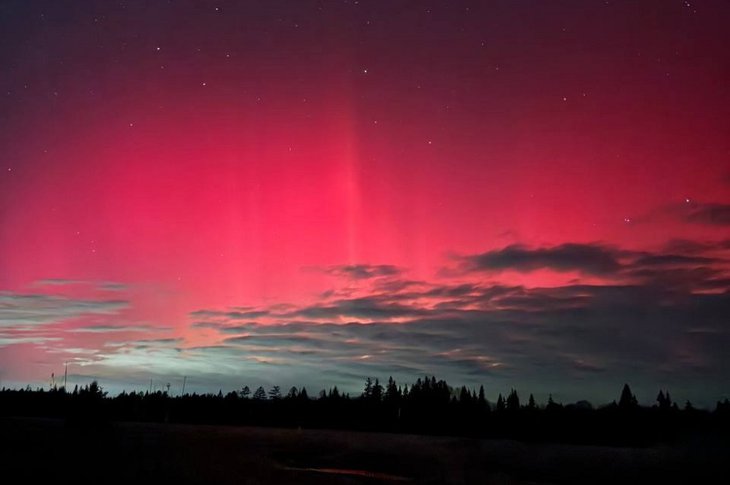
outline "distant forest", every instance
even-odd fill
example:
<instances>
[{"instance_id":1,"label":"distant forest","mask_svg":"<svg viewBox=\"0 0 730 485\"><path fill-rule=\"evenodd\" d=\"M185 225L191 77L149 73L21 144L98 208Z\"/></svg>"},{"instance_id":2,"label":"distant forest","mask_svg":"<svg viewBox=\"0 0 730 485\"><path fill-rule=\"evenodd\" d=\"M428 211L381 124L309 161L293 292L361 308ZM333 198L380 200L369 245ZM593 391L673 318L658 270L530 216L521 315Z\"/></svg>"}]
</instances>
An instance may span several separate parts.
<instances>
[{"instance_id":1,"label":"distant forest","mask_svg":"<svg viewBox=\"0 0 730 485\"><path fill-rule=\"evenodd\" d=\"M487 401L483 388L451 387L443 380L426 377L409 386L399 386L391 377L384 386L378 379L367 379L362 393L355 397L340 392L336 386L311 397L305 388L293 387L284 393L277 385L268 390L262 387L252 390L247 387L227 393L207 394L187 393L181 396L171 396L166 392L124 392L111 398L96 381L68 392L63 386L50 389L0 389L0 416L32 416L64 419L69 426L107 426L114 421L134 421L303 428L320 428L509 439L535 441L640 446L703 437L730 439L730 401L718 401L714 411L695 409L689 401L679 406L664 389L658 392L655 406L641 407L628 385L624 385L616 402L595 409L587 400L565 405L549 400L539 405L530 394L525 400L514 390L492 402Z\"/></svg>"}]
</instances>

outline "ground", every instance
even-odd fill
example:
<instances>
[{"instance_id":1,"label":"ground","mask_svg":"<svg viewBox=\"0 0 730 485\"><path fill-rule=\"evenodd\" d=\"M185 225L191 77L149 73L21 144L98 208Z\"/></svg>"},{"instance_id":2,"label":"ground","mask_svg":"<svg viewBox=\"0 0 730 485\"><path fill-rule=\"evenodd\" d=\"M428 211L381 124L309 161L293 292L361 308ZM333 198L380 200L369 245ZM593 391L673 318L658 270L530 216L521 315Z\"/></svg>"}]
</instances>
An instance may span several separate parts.
<instances>
[{"instance_id":1,"label":"ground","mask_svg":"<svg viewBox=\"0 0 730 485\"><path fill-rule=\"evenodd\" d=\"M730 449L727 445L693 440L680 445L645 448L619 448L549 444L529 444L512 441L337 431L133 423L116 423L90 427L71 426L60 420L2 418L0 424L3 448L0 464L4 476L63 483L292 484L370 484L395 482L459 484L624 483L695 483L716 482Z\"/></svg>"}]
</instances>

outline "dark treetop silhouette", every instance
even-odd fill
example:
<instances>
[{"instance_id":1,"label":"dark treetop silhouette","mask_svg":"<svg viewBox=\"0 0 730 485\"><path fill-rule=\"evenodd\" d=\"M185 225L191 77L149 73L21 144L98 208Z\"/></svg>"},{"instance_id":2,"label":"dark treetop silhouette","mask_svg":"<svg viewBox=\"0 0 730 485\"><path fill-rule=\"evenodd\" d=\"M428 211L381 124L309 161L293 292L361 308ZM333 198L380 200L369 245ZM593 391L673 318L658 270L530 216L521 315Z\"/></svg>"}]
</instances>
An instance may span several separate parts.
<instances>
[{"instance_id":1,"label":"dark treetop silhouette","mask_svg":"<svg viewBox=\"0 0 730 485\"><path fill-rule=\"evenodd\" d=\"M676 440L697 433L728 436L730 429L730 403L727 399L718 402L713 411L695 409L688 401L682 409L672 401L668 391L660 390L654 406L642 407L628 385L624 385L618 402L595 408L586 400L566 405L556 403L550 396L546 405L538 405L532 395L522 405L517 390L511 389L505 400L500 393L496 403L487 402L484 389L454 388L434 377L419 378L412 385L399 386L391 376L385 386L368 377L361 395L354 397L342 393L335 387L320 392L317 398L311 399L306 388L292 387L284 396L277 385L267 391L259 386L254 393L246 385L239 392L171 396L166 392L124 392L111 398L96 381L68 393L64 388L12 390L3 388L0 392L0 414L65 418L68 423L83 426L96 426L114 420L196 423L341 429L453 435L529 440L624 445L645 445Z\"/></svg>"}]
</instances>

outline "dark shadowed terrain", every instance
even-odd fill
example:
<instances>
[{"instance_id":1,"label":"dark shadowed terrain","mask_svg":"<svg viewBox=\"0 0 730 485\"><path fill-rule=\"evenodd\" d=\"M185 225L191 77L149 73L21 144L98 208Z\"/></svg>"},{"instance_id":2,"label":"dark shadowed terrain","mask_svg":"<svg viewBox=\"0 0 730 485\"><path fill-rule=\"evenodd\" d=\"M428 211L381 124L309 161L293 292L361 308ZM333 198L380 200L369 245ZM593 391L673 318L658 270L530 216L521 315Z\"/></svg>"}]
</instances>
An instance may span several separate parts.
<instances>
[{"instance_id":1,"label":"dark shadowed terrain","mask_svg":"<svg viewBox=\"0 0 730 485\"><path fill-rule=\"evenodd\" d=\"M233 484L286 483L488 483L717 483L730 450L727 443L690 438L683 444L645 448L620 448L549 444L527 444L511 441L355 432L166 424L117 423L91 426L68 425L62 420L2 418L0 424L3 446L1 465L4 475L58 483L178 483L182 484L213 483Z\"/></svg>"}]
</instances>

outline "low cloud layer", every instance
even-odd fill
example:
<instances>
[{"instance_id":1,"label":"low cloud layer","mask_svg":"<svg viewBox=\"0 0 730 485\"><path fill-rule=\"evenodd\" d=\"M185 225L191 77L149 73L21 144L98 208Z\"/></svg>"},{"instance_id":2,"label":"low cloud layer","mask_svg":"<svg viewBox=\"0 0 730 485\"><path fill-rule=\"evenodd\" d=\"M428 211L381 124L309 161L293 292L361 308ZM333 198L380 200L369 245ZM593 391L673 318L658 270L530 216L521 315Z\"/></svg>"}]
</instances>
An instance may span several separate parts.
<instances>
[{"instance_id":1,"label":"low cloud layer","mask_svg":"<svg viewBox=\"0 0 730 485\"><path fill-rule=\"evenodd\" d=\"M123 300L106 300L76 299L53 295L39 294L22 294L10 292L1 292L0 297L0 348L16 345L27 344L47 345L64 342L63 334L52 330L51 327L70 320L93 316L111 316L128 307L130 302Z\"/></svg>"},{"instance_id":2,"label":"low cloud layer","mask_svg":"<svg viewBox=\"0 0 730 485\"><path fill-rule=\"evenodd\" d=\"M403 270L393 265L380 265L358 264L351 265L347 265L331 266L324 269L326 273L336 276L344 277L356 280L368 279L380 277L387 277L399 275Z\"/></svg>"},{"instance_id":3,"label":"low cloud layer","mask_svg":"<svg viewBox=\"0 0 730 485\"><path fill-rule=\"evenodd\" d=\"M637 390L650 396L658 386L673 388L675 395L708 400L723 396L730 373L730 329L726 323L730 310L730 271L727 240L703 243L675 240L654 251L639 251L600 244L567 244L550 247L512 246L458 258L456 274L426 281L406 279L403 271L387 266L343 266L332 272L344 282L306 304L277 303L266 305L192 310L184 336L168 328L162 335L151 335L153 328L143 324L89 323L54 333L33 334L28 328L83 316L115 314L129 305L123 300L78 300L46 295L1 294L0 299L0 345L25 342L57 351L75 351L74 362L88 374L123 380L146 374L174 380L186 375L206 386L237 388L243 385L335 385L356 393L364 376L394 377L406 382L422 374L435 374L457 384L484 385L498 393L514 385L546 397L548 392L567 399L588 397L600 403L614 398L610 391L629 379ZM590 277L586 281L557 279L554 286L528 286L499 280L504 271L523 273L551 271L558 276L567 271ZM67 343L70 335L96 335L98 345L83 349Z\"/></svg>"},{"instance_id":4,"label":"low cloud layer","mask_svg":"<svg viewBox=\"0 0 730 485\"><path fill-rule=\"evenodd\" d=\"M12 327L41 325L92 314L111 314L127 307L130 302L123 300L108 300L74 299L58 296L42 294L21 294L3 291L0 295L0 327Z\"/></svg>"},{"instance_id":5,"label":"low cloud layer","mask_svg":"<svg viewBox=\"0 0 730 485\"><path fill-rule=\"evenodd\" d=\"M423 282L403 280L398 276L363 286L360 292L342 294L332 291L308 305L282 310L262 308L239 315L235 312L205 310L193 313L193 328L212 330L221 335L217 343L195 349L200 353L218 355L238 355L243 359L281 368L297 367L326 374L342 385L357 376L394 374L402 378L433 372L461 383L489 382L506 386L523 382L540 393L563 389L579 397L581 388L591 389L601 382L617 385L630 378L639 386L673 385L677 390L701 392L699 381L708 393L722 393L730 371L726 348L730 348L730 331L726 321L730 311L728 267L723 241L690 248L676 240L671 246L656 252L628 250L596 244L569 244L553 247L533 248L515 246L461 258L463 281ZM482 282L480 275L496 271L527 272L546 269L558 272L570 270L601 277L601 283L572 283L548 288Z\"/></svg>"},{"instance_id":6,"label":"low cloud layer","mask_svg":"<svg viewBox=\"0 0 730 485\"><path fill-rule=\"evenodd\" d=\"M566 244L548 248L530 248L520 245L514 245L501 249L463 258L464 269L472 271L498 271L502 270L529 271L543 268L547 268L557 271L581 271L589 274L602 275L616 272L621 266L618 260L618 255L610 248L599 245L577 244Z\"/></svg>"}]
</instances>

